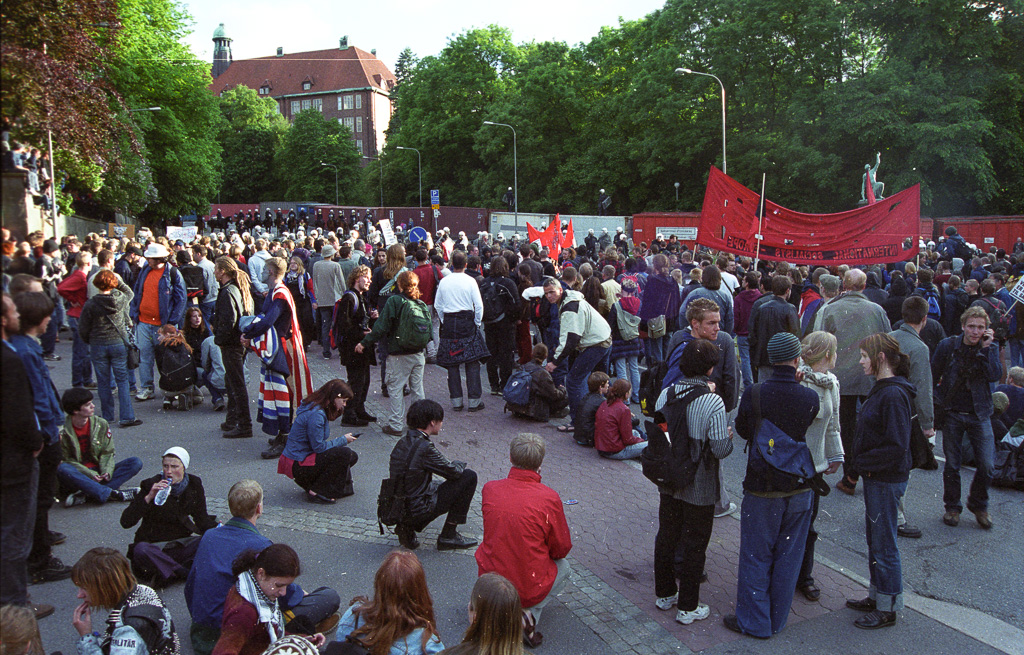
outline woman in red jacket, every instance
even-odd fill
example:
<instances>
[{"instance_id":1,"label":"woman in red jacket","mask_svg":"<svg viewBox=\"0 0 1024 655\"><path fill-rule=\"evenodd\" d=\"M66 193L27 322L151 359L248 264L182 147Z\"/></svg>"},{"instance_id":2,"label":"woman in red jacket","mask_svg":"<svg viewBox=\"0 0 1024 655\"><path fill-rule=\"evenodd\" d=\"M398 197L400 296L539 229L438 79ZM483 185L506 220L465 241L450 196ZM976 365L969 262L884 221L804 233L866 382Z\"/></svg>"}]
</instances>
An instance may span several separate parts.
<instances>
[{"instance_id":1,"label":"woman in red jacket","mask_svg":"<svg viewBox=\"0 0 1024 655\"><path fill-rule=\"evenodd\" d=\"M601 456L612 459L623 460L637 458L646 447L646 437L638 430L633 428L633 417L628 406L624 402L631 394L631 385L627 380L617 379L611 385L606 400L598 409L595 422L595 447Z\"/></svg>"},{"instance_id":2,"label":"woman in red jacket","mask_svg":"<svg viewBox=\"0 0 1024 655\"><path fill-rule=\"evenodd\" d=\"M220 636L211 655L259 655L285 635L285 620L277 600L288 592L289 585L293 583L300 573L300 563L297 555L291 547L283 544L274 544L258 552L246 549L233 563L232 570L237 579L235 586L231 588L225 601ZM318 648L325 644L324 635L319 633L306 638Z\"/></svg>"},{"instance_id":3,"label":"woman in red jacket","mask_svg":"<svg viewBox=\"0 0 1024 655\"><path fill-rule=\"evenodd\" d=\"M97 388L92 378L92 371L89 346L79 335L78 326L82 311L87 299L87 277L92 265L92 253L88 251L80 251L76 256L76 269L56 287L60 296L69 303L67 314L73 337L72 364L72 376L71 387Z\"/></svg>"}]
</instances>

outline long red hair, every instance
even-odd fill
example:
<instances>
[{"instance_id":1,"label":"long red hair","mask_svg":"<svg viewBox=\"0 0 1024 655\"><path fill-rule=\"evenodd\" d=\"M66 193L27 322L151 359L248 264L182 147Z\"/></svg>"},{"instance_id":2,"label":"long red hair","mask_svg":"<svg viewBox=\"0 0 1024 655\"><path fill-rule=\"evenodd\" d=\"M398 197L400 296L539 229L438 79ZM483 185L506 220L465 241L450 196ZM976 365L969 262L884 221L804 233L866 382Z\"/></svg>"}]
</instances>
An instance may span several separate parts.
<instances>
[{"instance_id":1,"label":"long red hair","mask_svg":"<svg viewBox=\"0 0 1024 655\"><path fill-rule=\"evenodd\" d=\"M363 624L351 634L359 639L372 655L387 655L395 641L402 639L418 628L423 628L422 650L426 650L426 645L432 636L438 635L432 602L421 563L413 552L405 550L395 550L388 554L375 575L373 599L356 598L364 603L354 611Z\"/></svg>"}]
</instances>

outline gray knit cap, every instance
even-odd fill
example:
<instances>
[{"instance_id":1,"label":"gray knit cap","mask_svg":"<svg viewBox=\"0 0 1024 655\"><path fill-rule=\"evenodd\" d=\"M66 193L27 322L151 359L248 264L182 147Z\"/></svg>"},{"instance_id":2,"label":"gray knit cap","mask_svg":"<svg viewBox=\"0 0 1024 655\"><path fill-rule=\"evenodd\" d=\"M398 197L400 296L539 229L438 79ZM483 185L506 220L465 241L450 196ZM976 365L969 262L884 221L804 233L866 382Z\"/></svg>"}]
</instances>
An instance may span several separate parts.
<instances>
[{"instance_id":1,"label":"gray knit cap","mask_svg":"<svg viewBox=\"0 0 1024 655\"><path fill-rule=\"evenodd\" d=\"M801 353L801 347L800 340L794 334L787 332L780 332L771 337L767 347L767 352L769 360L772 365L790 361L799 357Z\"/></svg>"}]
</instances>

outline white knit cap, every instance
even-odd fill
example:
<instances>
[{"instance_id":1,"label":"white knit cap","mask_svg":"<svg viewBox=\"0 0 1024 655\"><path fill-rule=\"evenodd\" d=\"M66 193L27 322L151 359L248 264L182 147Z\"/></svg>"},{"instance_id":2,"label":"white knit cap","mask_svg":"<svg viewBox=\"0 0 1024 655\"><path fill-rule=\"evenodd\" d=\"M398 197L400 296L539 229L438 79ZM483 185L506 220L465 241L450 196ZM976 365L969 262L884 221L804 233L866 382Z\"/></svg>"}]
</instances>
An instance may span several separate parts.
<instances>
[{"instance_id":1,"label":"white knit cap","mask_svg":"<svg viewBox=\"0 0 1024 655\"><path fill-rule=\"evenodd\" d=\"M163 457L170 456L178 458L182 463L185 469L189 468L190 460L190 455L183 447L171 447L164 452Z\"/></svg>"}]
</instances>

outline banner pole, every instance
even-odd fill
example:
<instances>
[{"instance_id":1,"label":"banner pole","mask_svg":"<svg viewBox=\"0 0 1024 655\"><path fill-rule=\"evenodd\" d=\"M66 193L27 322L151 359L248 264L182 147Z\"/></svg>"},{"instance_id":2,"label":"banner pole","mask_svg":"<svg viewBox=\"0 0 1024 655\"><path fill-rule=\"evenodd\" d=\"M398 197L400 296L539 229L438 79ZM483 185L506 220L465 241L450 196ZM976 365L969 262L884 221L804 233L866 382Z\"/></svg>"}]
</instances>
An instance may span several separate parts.
<instances>
[{"instance_id":1,"label":"banner pole","mask_svg":"<svg viewBox=\"0 0 1024 655\"><path fill-rule=\"evenodd\" d=\"M757 242L756 245L756 249L754 267L754 271L758 270L759 262L759 254L762 237L762 229L764 213L765 195L766 173L762 173L762 189L761 196L759 200L758 221L758 230L755 236Z\"/></svg>"}]
</instances>

